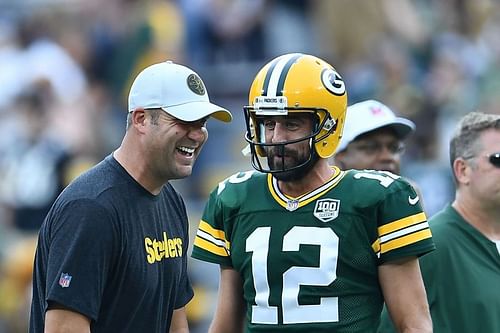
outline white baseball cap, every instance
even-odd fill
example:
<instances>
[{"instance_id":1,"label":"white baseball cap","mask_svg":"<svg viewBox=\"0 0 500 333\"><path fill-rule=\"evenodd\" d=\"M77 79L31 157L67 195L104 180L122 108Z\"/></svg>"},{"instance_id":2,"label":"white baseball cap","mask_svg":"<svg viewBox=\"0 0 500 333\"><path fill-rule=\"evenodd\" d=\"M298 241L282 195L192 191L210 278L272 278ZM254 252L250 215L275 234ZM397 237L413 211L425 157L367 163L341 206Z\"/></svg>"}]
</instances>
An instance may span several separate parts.
<instances>
[{"instance_id":1,"label":"white baseball cap","mask_svg":"<svg viewBox=\"0 0 500 333\"><path fill-rule=\"evenodd\" d=\"M368 132L384 127L389 127L394 130L399 139L404 139L415 130L415 124L410 120L396 116L392 110L387 106L380 102L375 100L368 100L351 105L347 109L346 118L342 137L336 152L341 152L353 141L359 136Z\"/></svg>"},{"instance_id":2,"label":"white baseball cap","mask_svg":"<svg viewBox=\"0 0 500 333\"><path fill-rule=\"evenodd\" d=\"M176 118L186 122L196 121L205 117L210 116L224 122L229 122L233 119L231 113L227 110L210 102L207 91L204 84L199 75L189 68L182 65L176 64L170 61L154 64L141 71L135 79L131 87L128 100L128 107L129 113L140 107L145 109L160 108Z\"/></svg>"}]
</instances>

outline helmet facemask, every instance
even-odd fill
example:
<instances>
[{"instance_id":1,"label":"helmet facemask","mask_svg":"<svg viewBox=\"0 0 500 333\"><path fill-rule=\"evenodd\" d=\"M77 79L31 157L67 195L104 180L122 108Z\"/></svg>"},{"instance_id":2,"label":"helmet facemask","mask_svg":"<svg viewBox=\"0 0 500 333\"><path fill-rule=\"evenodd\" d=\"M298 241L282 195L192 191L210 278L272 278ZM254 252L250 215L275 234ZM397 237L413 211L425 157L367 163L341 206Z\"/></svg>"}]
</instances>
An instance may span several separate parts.
<instances>
[{"instance_id":1,"label":"helmet facemask","mask_svg":"<svg viewBox=\"0 0 500 333\"><path fill-rule=\"evenodd\" d=\"M316 144L324 139L336 130L336 124L327 111L323 109L315 108L290 108L284 107L283 109L273 108L260 109L248 105L244 110L247 129L245 140L248 142L251 154L251 162L253 167L259 171L274 174L276 178L287 181L300 179L310 169L316 164L320 157L316 150ZM282 142L266 142L264 121L273 117L296 115L303 114L310 115L312 123L312 130L308 135L295 139ZM306 141L308 142L308 151L307 156L294 156L297 150L288 150L290 145ZM297 159L295 165L290 165L285 162L285 151L288 158L291 155ZM281 156L281 160L276 163L268 156L277 154Z\"/></svg>"}]
</instances>

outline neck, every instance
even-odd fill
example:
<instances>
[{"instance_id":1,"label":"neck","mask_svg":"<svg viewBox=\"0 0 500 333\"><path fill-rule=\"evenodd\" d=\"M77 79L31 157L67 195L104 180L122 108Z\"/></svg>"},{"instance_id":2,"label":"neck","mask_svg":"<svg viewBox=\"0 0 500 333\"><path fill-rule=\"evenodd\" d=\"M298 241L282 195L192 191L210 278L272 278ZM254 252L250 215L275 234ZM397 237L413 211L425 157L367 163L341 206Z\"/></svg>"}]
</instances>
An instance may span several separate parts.
<instances>
[{"instance_id":1,"label":"neck","mask_svg":"<svg viewBox=\"0 0 500 333\"><path fill-rule=\"evenodd\" d=\"M334 171L328 164L327 159L321 160L302 178L298 180L290 181L278 181L278 185L281 191L285 194L292 197L298 197L315 189L325 184L333 175Z\"/></svg>"},{"instance_id":2,"label":"neck","mask_svg":"<svg viewBox=\"0 0 500 333\"><path fill-rule=\"evenodd\" d=\"M152 173L146 162L147 158L140 153L141 149L138 147L134 147L134 149L129 148L125 138L121 146L112 154L117 161L130 175L135 180L150 193L154 195L159 194L164 184L160 181L152 179Z\"/></svg>"},{"instance_id":3,"label":"neck","mask_svg":"<svg viewBox=\"0 0 500 333\"><path fill-rule=\"evenodd\" d=\"M451 204L466 221L478 230L490 240L500 240L500 207L488 207L482 202L473 198L464 196L464 195L457 192L455 201Z\"/></svg>"}]
</instances>

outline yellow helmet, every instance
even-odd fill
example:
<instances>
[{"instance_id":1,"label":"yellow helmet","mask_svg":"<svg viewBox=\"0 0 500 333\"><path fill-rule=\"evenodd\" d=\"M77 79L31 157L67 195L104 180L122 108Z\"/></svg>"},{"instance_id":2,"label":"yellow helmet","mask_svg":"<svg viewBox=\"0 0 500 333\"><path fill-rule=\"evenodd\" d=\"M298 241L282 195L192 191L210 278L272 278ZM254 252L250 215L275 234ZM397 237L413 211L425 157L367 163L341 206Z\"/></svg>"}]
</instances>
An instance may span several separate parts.
<instances>
[{"instance_id":1,"label":"yellow helmet","mask_svg":"<svg viewBox=\"0 0 500 333\"><path fill-rule=\"evenodd\" d=\"M315 154L321 158L327 158L333 155L339 143L344 125L347 103L347 94L344 82L336 70L329 64L323 60L314 56L300 53L293 53L280 56L267 63L257 74L251 86L249 94L249 106L244 107L245 118L247 126L245 139L249 144L252 157L252 164L258 171L273 172L272 170L264 170L258 158L266 156L265 147L278 145L282 146L300 141L311 140L311 155L309 160L313 159ZM291 113L312 113L316 115L315 119L316 123L313 132L308 136L297 140L275 144L265 142L261 128L256 119L261 116L285 116Z\"/></svg>"}]
</instances>

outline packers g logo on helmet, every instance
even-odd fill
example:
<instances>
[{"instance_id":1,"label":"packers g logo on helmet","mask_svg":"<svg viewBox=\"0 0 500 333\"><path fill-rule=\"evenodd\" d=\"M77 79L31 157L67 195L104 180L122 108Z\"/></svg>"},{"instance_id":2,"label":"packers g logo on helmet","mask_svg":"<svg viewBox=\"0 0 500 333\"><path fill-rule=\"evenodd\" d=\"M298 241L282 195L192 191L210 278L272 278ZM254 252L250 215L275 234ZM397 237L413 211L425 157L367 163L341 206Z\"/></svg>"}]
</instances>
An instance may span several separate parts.
<instances>
[{"instance_id":1,"label":"packers g logo on helmet","mask_svg":"<svg viewBox=\"0 0 500 333\"><path fill-rule=\"evenodd\" d=\"M327 158L333 155L339 143L342 133L347 105L347 94L345 84L338 72L329 64L323 60L314 56L298 53L292 53L275 58L265 65L257 74L251 86L249 97L249 105L244 108L247 130L245 138L249 144L252 155L252 165L258 170L268 172L272 170L264 170L258 161L258 157L266 157L265 148L274 145L270 143L266 143L257 122L257 116L285 116L290 113L312 113L316 115L316 125L312 134L300 140L312 140L311 154L316 154L322 158ZM286 142L278 145L287 144Z\"/></svg>"},{"instance_id":2,"label":"packers g logo on helmet","mask_svg":"<svg viewBox=\"0 0 500 333\"><path fill-rule=\"evenodd\" d=\"M346 94L345 84L340 76L335 70L331 69L327 69L325 70L324 70L321 76L322 81L325 86L326 90L327 89L332 93L338 96L342 96Z\"/></svg>"}]
</instances>

